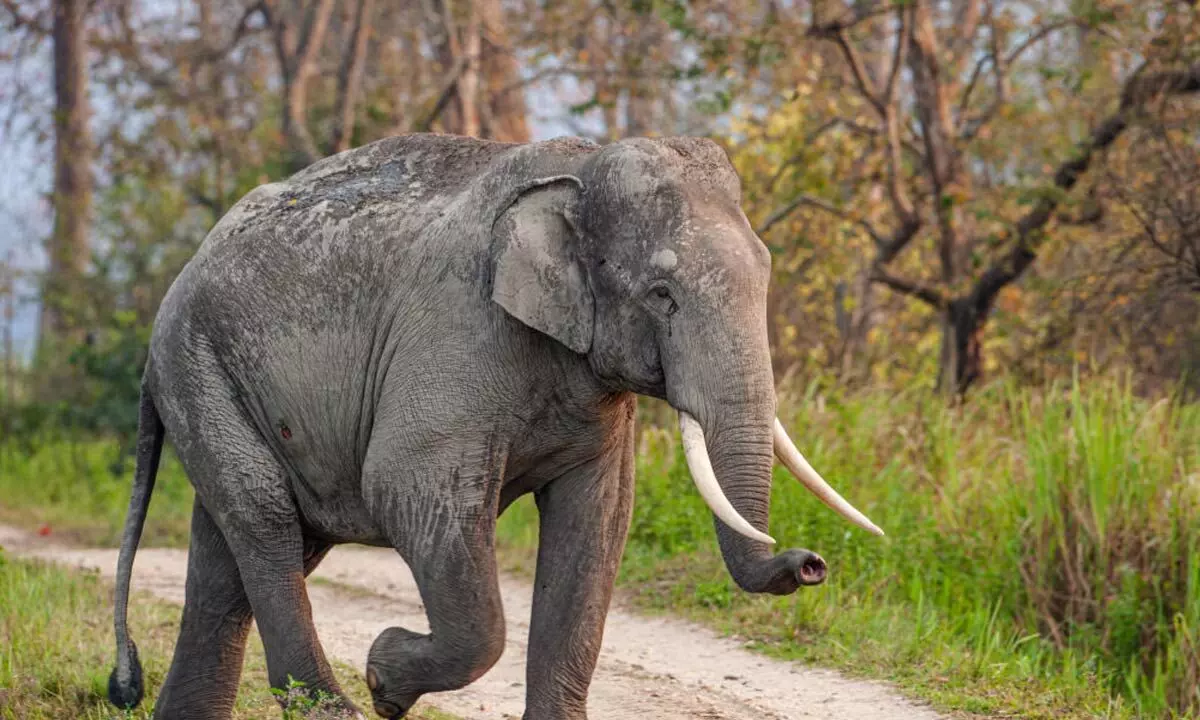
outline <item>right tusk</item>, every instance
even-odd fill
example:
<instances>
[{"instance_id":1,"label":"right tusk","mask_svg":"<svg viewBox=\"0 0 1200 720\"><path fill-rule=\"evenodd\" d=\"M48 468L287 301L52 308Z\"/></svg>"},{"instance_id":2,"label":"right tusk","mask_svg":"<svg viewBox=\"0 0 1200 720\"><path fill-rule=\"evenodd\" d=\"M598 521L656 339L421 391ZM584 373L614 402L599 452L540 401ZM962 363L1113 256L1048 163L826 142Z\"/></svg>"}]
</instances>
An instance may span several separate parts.
<instances>
[{"instance_id":1,"label":"right tusk","mask_svg":"<svg viewBox=\"0 0 1200 720\"><path fill-rule=\"evenodd\" d=\"M774 428L774 446L777 457L802 483L805 487L816 495L819 499L836 512L855 524L876 535L883 536L884 532L844 499L839 493L826 483L795 446L787 434L780 421L776 418Z\"/></svg>"},{"instance_id":2,"label":"right tusk","mask_svg":"<svg viewBox=\"0 0 1200 720\"><path fill-rule=\"evenodd\" d=\"M710 509L718 518L735 531L751 539L768 544L776 544L774 539L755 528L737 512L725 496L718 483L707 450L703 430L699 423L688 413L680 411L680 426L686 459L695 485Z\"/></svg>"}]
</instances>

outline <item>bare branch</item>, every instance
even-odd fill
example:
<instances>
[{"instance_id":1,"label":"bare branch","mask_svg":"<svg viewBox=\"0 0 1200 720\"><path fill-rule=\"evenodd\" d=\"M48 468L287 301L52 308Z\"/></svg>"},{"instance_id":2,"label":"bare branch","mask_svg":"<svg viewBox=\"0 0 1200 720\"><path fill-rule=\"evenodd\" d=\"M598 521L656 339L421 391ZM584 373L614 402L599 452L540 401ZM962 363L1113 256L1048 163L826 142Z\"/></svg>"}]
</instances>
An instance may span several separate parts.
<instances>
[{"instance_id":1,"label":"bare branch","mask_svg":"<svg viewBox=\"0 0 1200 720\"><path fill-rule=\"evenodd\" d=\"M841 126L852 132L869 137L880 137L885 134L885 130L875 127L868 126L846 118L840 117L830 121L835 126ZM912 155L914 159L923 162L923 152L914 144L901 136L900 141L902 149Z\"/></svg>"},{"instance_id":2,"label":"bare branch","mask_svg":"<svg viewBox=\"0 0 1200 720\"><path fill-rule=\"evenodd\" d=\"M993 24L991 35L991 52L977 62L967 85L960 98L959 109L960 117L966 112L971 95L984 67L991 64L996 86L996 96L986 109L977 116L963 121L960 139L968 141L972 139L996 116L1007 101L1007 74L1009 69L1025 52L1057 30L1080 25L1079 21L1073 18L1067 18L1041 27L1005 55L1000 52L998 35Z\"/></svg>"},{"instance_id":3,"label":"bare branch","mask_svg":"<svg viewBox=\"0 0 1200 720\"><path fill-rule=\"evenodd\" d=\"M899 121L893 104L886 113L885 118L886 134L888 191L891 202L895 211L904 225L915 222L916 215L915 210L902 185L900 174L902 165L901 150L903 144L901 139Z\"/></svg>"},{"instance_id":4,"label":"bare branch","mask_svg":"<svg viewBox=\"0 0 1200 720\"><path fill-rule=\"evenodd\" d=\"M881 266L877 263L871 270L870 281L882 284L895 291L905 295L919 299L935 309L943 309L946 305L946 299L939 291L922 283L909 281L890 274Z\"/></svg>"},{"instance_id":5,"label":"bare branch","mask_svg":"<svg viewBox=\"0 0 1200 720\"><path fill-rule=\"evenodd\" d=\"M287 166L292 172L310 164L320 156L320 152L307 126L306 118L308 109L307 96L308 80L314 71L317 51L322 45L334 4L333 0L312 0L304 10L301 29L298 35L294 20L280 5L281 0L262 0L262 11L273 31L278 62L280 66L283 84L282 93L283 98L282 130L287 146Z\"/></svg>"},{"instance_id":6,"label":"bare branch","mask_svg":"<svg viewBox=\"0 0 1200 720\"><path fill-rule=\"evenodd\" d=\"M995 55L990 53L981 57L974 66L962 93L961 93L958 112L960 117L965 113L977 82L982 75L983 69L993 62Z\"/></svg>"},{"instance_id":7,"label":"bare branch","mask_svg":"<svg viewBox=\"0 0 1200 720\"><path fill-rule=\"evenodd\" d=\"M902 219L900 224L893 232L892 236L879 246L879 253L875 262L881 266L890 263L916 236L922 225L919 217L915 213L907 218Z\"/></svg>"},{"instance_id":8,"label":"bare branch","mask_svg":"<svg viewBox=\"0 0 1200 720\"><path fill-rule=\"evenodd\" d=\"M1081 25L1080 21L1074 18L1066 18L1041 27L1010 51L1003 61L1005 66L1011 66L1029 49L1034 45L1058 30L1069 27L1075 27Z\"/></svg>"},{"instance_id":9,"label":"bare branch","mask_svg":"<svg viewBox=\"0 0 1200 720\"><path fill-rule=\"evenodd\" d=\"M952 56L949 62L952 69L952 74L957 74L961 69L961 65L968 55L979 24L984 14L981 10L981 0L967 0L958 5L960 12L955 19L955 31L950 39L949 48ZM993 8L990 1L987 8L987 14L990 18Z\"/></svg>"},{"instance_id":10,"label":"bare branch","mask_svg":"<svg viewBox=\"0 0 1200 720\"><path fill-rule=\"evenodd\" d=\"M860 94L877 110L881 117L886 113L884 102L879 96L878 92L869 78L861 57L855 48L850 43L844 32L838 32L833 36L849 66Z\"/></svg>"},{"instance_id":11,"label":"bare branch","mask_svg":"<svg viewBox=\"0 0 1200 720\"><path fill-rule=\"evenodd\" d=\"M37 34L43 36L49 36L51 33L51 28L44 24L44 19L35 15L24 15L17 3L13 0L0 0L0 5L9 15L11 19L11 29L28 28Z\"/></svg>"},{"instance_id":12,"label":"bare branch","mask_svg":"<svg viewBox=\"0 0 1200 720\"><path fill-rule=\"evenodd\" d=\"M304 73L306 68L311 65L319 48L322 44L334 6L333 0L313 0L306 11L302 28L297 41L294 56L297 73Z\"/></svg>"},{"instance_id":13,"label":"bare branch","mask_svg":"<svg viewBox=\"0 0 1200 720\"><path fill-rule=\"evenodd\" d=\"M772 212L764 222L755 230L758 235L765 235L771 228L791 215L794 211L803 206L815 207L848 222L854 223L860 227L870 236L877 246L882 245L884 241L873 225L864 219L854 218L844 211L821 199L807 195L800 195L792 201Z\"/></svg>"},{"instance_id":14,"label":"bare branch","mask_svg":"<svg viewBox=\"0 0 1200 720\"><path fill-rule=\"evenodd\" d=\"M432 107L422 118L412 123L409 132L427 132L445 109L455 94L458 79L466 67L466 57L459 57L454 64L444 76L438 87Z\"/></svg>"},{"instance_id":15,"label":"bare branch","mask_svg":"<svg viewBox=\"0 0 1200 720\"><path fill-rule=\"evenodd\" d=\"M902 8L907 4L906 0L902 0L894 5L887 4L871 7L856 3L856 7L848 9L837 18L824 22L814 22L808 33L814 36L829 38L873 17L891 12L894 9Z\"/></svg>"},{"instance_id":16,"label":"bare branch","mask_svg":"<svg viewBox=\"0 0 1200 720\"><path fill-rule=\"evenodd\" d=\"M910 38L909 30L912 10L907 7L901 7L897 13L900 23L897 33L897 40L889 76L883 94L883 102L887 104L893 104L895 100L899 74L906 61Z\"/></svg>"}]
</instances>

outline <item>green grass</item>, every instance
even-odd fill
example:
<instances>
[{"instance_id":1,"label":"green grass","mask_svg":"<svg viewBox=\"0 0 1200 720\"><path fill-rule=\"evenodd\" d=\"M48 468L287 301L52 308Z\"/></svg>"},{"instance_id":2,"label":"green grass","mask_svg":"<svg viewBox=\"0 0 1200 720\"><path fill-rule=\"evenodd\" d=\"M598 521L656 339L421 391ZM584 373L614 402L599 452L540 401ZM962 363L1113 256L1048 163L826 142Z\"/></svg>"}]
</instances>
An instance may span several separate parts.
<instances>
[{"instance_id":1,"label":"green grass","mask_svg":"<svg viewBox=\"0 0 1200 720\"><path fill-rule=\"evenodd\" d=\"M122 464L121 472L114 472L119 457L115 443L91 440L54 439L30 443L0 442L0 520L30 528L44 528L52 534L90 545L114 546L118 544L123 530L132 481L133 459L128 457ZM169 449L164 452L143 536L143 543L148 546L186 546L190 525L193 491L179 463Z\"/></svg>"},{"instance_id":2,"label":"green grass","mask_svg":"<svg viewBox=\"0 0 1200 720\"><path fill-rule=\"evenodd\" d=\"M1021 389L1001 383L982 389L961 409L923 392L861 391L847 396L815 387L779 402L793 438L823 475L889 534L879 539L854 528L820 504L780 467L775 472L771 531L783 547L807 547L824 555L832 570L827 584L784 598L750 596L735 589L719 560L710 515L692 486L673 430L644 425L640 441L635 515L619 581L626 595L645 610L678 613L749 640L763 652L896 682L943 709L987 715L1045 718L1198 718L1200 710L1200 405L1136 397L1120 381L1094 380L1086 386ZM94 542L113 542L121 530L130 479L107 472L113 454L108 444L44 444L23 451L0 443L0 492L13 520L51 526ZM152 504L148 532L154 542L178 543L185 537L191 494L177 464L166 460ZM528 572L537 538L536 510L526 497L501 518L499 534L507 566Z\"/></svg>"},{"instance_id":3,"label":"green grass","mask_svg":"<svg viewBox=\"0 0 1200 720\"><path fill-rule=\"evenodd\" d=\"M73 572L40 563L17 560L0 552L0 717L4 720L57 720L68 717L91 720L150 717L154 697L165 676L178 627L179 607L140 594L130 606L131 631L137 640L146 676L148 696L137 709L127 714L115 710L105 699L107 680L113 658L113 641L111 622L111 586L93 573ZM252 633L235 715L240 720L281 717L279 706L268 687L262 649L257 633ZM371 705L365 682L357 671L340 664L334 668L343 687L360 707L369 712ZM414 716L420 720L453 720L450 716L422 706Z\"/></svg>"}]
</instances>

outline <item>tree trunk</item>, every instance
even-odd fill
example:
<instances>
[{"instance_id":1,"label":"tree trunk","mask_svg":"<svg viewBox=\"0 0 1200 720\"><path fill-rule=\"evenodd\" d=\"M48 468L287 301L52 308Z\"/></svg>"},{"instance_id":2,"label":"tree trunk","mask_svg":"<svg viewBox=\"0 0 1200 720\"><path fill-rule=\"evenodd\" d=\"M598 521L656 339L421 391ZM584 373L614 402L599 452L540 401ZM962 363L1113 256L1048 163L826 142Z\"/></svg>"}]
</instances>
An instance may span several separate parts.
<instances>
[{"instance_id":1,"label":"tree trunk","mask_svg":"<svg viewBox=\"0 0 1200 720\"><path fill-rule=\"evenodd\" d=\"M864 350L867 346L867 338L873 324L874 302L874 284L871 280L870 267L864 267L856 274L850 294L854 301L854 307L846 314L844 328L839 322L839 328L843 330L842 345L840 349L838 364L839 377L845 382L852 382L859 379L859 371L867 365L862 360Z\"/></svg>"},{"instance_id":2,"label":"tree trunk","mask_svg":"<svg viewBox=\"0 0 1200 720\"><path fill-rule=\"evenodd\" d=\"M961 396L976 382L982 378L982 360L981 345L982 333L987 317L979 312L971 298L965 297L950 301L943 312L941 349L938 388L947 395Z\"/></svg>"},{"instance_id":3,"label":"tree trunk","mask_svg":"<svg viewBox=\"0 0 1200 720\"><path fill-rule=\"evenodd\" d=\"M331 134L331 146L333 152L343 152L351 147L358 101L360 93L373 12L374 0L357 0L349 38L345 46L339 67L335 105L334 125Z\"/></svg>"},{"instance_id":4,"label":"tree trunk","mask_svg":"<svg viewBox=\"0 0 1200 720\"><path fill-rule=\"evenodd\" d=\"M468 0L467 21L464 28L461 44L461 55L464 60L464 68L459 78L457 87L461 126L455 131L461 134L478 138L481 134L480 91L480 78L482 42L479 13L476 0Z\"/></svg>"},{"instance_id":5,"label":"tree trunk","mask_svg":"<svg viewBox=\"0 0 1200 720\"><path fill-rule=\"evenodd\" d=\"M53 193L54 225L47 247L49 263L42 295L39 342L39 352L55 341L67 339L78 323L75 316L79 309L79 299L76 295L89 259L88 233L92 198L91 157L92 149L88 125L86 8L85 0L55 0L53 23L53 55L55 82L55 176Z\"/></svg>"},{"instance_id":6,"label":"tree trunk","mask_svg":"<svg viewBox=\"0 0 1200 720\"><path fill-rule=\"evenodd\" d=\"M520 66L509 39L504 23L503 10L500 0L476 0L476 8L479 15L482 38L482 58L483 78L488 98L484 136L491 139L508 142L529 142L530 136Z\"/></svg>"},{"instance_id":7,"label":"tree trunk","mask_svg":"<svg viewBox=\"0 0 1200 720\"><path fill-rule=\"evenodd\" d=\"M631 20L638 24L632 50L632 57L626 57L625 62L631 72L628 87L625 128L625 137L642 137L653 133L656 125L656 110L661 89L650 76L654 61L653 57L659 46L666 39L652 16L637 15Z\"/></svg>"}]
</instances>

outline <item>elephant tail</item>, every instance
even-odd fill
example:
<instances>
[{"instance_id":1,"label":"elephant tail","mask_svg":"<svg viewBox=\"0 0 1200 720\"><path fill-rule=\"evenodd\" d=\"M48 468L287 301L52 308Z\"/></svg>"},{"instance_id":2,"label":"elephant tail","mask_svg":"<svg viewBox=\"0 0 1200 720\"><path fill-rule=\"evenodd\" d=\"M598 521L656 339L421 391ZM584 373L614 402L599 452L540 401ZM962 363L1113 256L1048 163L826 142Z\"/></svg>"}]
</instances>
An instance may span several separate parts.
<instances>
[{"instance_id":1,"label":"elephant tail","mask_svg":"<svg viewBox=\"0 0 1200 720\"><path fill-rule=\"evenodd\" d=\"M114 606L114 625L117 645L116 664L109 678L108 697L112 704L121 708L133 708L143 699L144 689L142 670L135 644L128 634L127 614L133 562L143 530L150 498L154 487L164 439L164 427L147 386L143 381L141 392L139 422L136 450L136 467L132 492L118 558Z\"/></svg>"}]
</instances>

